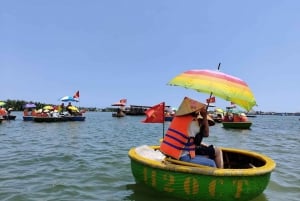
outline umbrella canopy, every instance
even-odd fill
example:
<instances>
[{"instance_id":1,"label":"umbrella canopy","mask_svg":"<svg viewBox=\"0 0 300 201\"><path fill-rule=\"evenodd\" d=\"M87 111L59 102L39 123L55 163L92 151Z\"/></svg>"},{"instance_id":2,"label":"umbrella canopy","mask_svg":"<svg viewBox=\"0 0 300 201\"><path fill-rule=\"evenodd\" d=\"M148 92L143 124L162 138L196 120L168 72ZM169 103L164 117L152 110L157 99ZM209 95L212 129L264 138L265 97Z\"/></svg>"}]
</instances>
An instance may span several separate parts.
<instances>
[{"instance_id":1,"label":"umbrella canopy","mask_svg":"<svg viewBox=\"0 0 300 201\"><path fill-rule=\"evenodd\" d=\"M54 109L53 106L49 105L47 105L42 108L45 110L53 110Z\"/></svg>"},{"instance_id":2,"label":"umbrella canopy","mask_svg":"<svg viewBox=\"0 0 300 201\"><path fill-rule=\"evenodd\" d=\"M2 101L0 101L0 106L4 106L6 103Z\"/></svg>"},{"instance_id":3,"label":"umbrella canopy","mask_svg":"<svg viewBox=\"0 0 300 201\"><path fill-rule=\"evenodd\" d=\"M78 102L80 101L72 96L65 96L61 98L58 100L65 102Z\"/></svg>"},{"instance_id":4,"label":"umbrella canopy","mask_svg":"<svg viewBox=\"0 0 300 201\"><path fill-rule=\"evenodd\" d=\"M28 103L23 106L25 108L36 108L36 105L33 103Z\"/></svg>"},{"instance_id":5,"label":"umbrella canopy","mask_svg":"<svg viewBox=\"0 0 300 201\"><path fill-rule=\"evenodd\" d=\"M248 111L255 105L256 105L256 101L253 94L248 86L244 81L239 78L217 71L204 69L202 70L189 70L180 74L172 79L172 80L168 82L168 85L177 86L181 86L187 88L196 90L196 91L205 93L212 94L227 101L233 102Z\"/></svg>"},{"instance_id":6,"label":"umbrella canopy","mask_svg":"<svg viewBox=\"0 0 300 201\"><path fill-rule=\"evenodd\" d=\"M68 106L68 110L69 109L75 112L79 112L78 108L74 106Z\"/></svg>"}]
</instances>

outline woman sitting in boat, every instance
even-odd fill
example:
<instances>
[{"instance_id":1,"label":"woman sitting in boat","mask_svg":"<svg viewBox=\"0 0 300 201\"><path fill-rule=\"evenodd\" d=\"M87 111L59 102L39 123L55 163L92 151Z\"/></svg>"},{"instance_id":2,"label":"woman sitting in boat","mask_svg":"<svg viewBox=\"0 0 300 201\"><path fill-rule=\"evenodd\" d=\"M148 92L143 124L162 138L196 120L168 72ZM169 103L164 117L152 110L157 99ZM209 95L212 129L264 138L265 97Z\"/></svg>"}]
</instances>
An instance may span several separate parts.
<instances>
[{"instance_id":1,"label":"woman sitting in boat","mask_svg":"<svg viewBox=\"0 0 300 201\"><path fill-rule=\"evenodd\" d=\"M202 142L203 137L208 137L209 135L209 127L208 118L207 111L205 110L201 110L197 117L198 123L198 132L195 136L196 152L195 150L196 155L199 155L204 156L215 161L217 167L219 168L223 168L223 157L222 150L212 145L208 145Z\"/></svg>"},{"instance_id":2,"label":"woman sitting in boat","mask_svg":"<svg viewBox=\"0 0 300 201\"><path fill-rule=\"evenodd\" d=\"M166 155L176 159L188 162L214 167L223 168L222 151L212 146L204 153L197 155L196 152L196 147L195 140L196 134L200 132L202 134L201 140L196 140L198 146L200 147L200 143L202 142L202 137L209 137L209 127L207 118L206 105L192 99L185 97L174 117L160 146L160 151ZM198 121L198 118L202 118L203 119ZM201 115L199 115L199 111L201 111ZM210 157L206 155L211 155L211 159Z\"/></svg>"}]
</instances>

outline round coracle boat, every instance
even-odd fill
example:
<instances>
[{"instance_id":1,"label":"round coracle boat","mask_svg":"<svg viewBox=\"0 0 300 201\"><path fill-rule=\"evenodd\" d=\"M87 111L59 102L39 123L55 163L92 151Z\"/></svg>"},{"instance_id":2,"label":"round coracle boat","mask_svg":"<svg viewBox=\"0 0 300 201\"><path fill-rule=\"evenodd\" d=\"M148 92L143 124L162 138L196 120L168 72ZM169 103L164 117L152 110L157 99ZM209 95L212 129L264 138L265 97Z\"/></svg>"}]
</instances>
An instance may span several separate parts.
<instances>
[{"instance_id":1,"label":"round coracle boat","mask_svg":"<svg viewBox=\"0 0 300 201\"><path fill-rule=\"evenodd\" d=\"M181 161L169 158L162 154L159 150L159 146L150 146L144 145L137 147L131 148L128 154L131 161L131 167L133 175L137 183L143 183L161 192L165 192L175 197L186 200L213 201L232 201L236 200L243 201L251 200L259 195L264 191L268 184L270 179L271 173L274 169L276 164L272 159L264 155L252 151L229 148L222 148L224 163L224 169L215 168L186 162Z\"/></svg>"}]
</instances>

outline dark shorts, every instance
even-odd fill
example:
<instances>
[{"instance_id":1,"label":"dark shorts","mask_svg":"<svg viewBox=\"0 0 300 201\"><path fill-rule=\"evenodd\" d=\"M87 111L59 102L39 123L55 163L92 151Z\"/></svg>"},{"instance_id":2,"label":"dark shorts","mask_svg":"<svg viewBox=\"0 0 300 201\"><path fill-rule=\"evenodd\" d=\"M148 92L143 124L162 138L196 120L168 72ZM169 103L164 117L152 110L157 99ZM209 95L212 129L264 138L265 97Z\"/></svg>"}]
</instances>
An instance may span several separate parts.
<instances>
[{"instance_id":1,"label":"dark shorts","mask_svg":"<svg viewBox=\"0 0 300 201\"><path fill-rule=\"evenodd\" d=\"M195 150L196 155L205 155L209 156L210 159L214 159L215 157L215 150L213 146L214 145L206 146L201 145L196 147L196 152Z\"/></svg>"}]
</instances>

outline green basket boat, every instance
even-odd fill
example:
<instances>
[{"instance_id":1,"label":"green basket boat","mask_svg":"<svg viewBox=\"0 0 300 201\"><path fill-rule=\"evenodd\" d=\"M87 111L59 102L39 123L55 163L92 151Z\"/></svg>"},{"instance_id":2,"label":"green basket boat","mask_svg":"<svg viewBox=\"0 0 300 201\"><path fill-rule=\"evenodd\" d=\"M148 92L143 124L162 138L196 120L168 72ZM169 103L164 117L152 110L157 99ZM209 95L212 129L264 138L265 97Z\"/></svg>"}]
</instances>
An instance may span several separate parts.
<instances>
[{"instance_id":1,"label":"green basket boat","mask_svg":"<svg viewBox=\"0 0 300 201\"><path fill-rule=\"evenodd\" d=\"M252 151L229 148L222 148L224 161L224 169L219 169L171 159L166 157L158 151L160 146L145 146L135 147L130 149L128 154L131 161L131 167L133 175L137 183L143 183L159 191L167 193L178 198L188 200L211 201L232 201L236 200L243 201L250 200L258 196L264 191L268 184L270 179L271 173L274 169L276 164L272 159L264 155Z\"/></svg>"}]
</instances>

